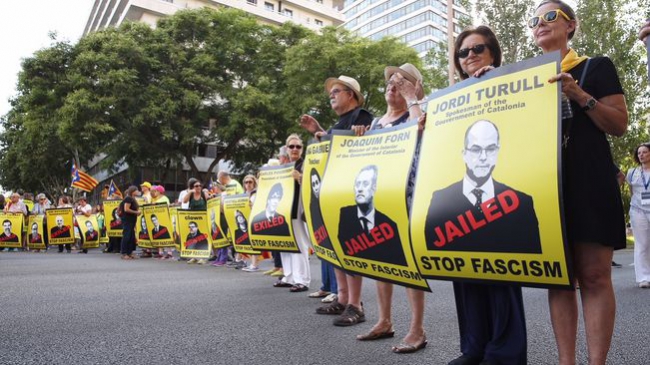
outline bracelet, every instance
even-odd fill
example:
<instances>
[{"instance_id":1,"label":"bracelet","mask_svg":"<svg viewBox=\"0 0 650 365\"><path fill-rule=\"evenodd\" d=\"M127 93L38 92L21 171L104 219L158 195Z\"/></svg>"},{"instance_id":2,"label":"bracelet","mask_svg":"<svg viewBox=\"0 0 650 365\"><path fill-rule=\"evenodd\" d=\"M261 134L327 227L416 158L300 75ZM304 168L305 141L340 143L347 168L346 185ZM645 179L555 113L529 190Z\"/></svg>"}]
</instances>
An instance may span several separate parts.
<instances>
[{"instance_id":1,"label":"bracelet","mask_svg":"<svg viewBox=\"0 0 650 365\"><path fill-rule=\"evenodd\" d=\"M407 103L407 110L408 110L412 107L416 105L420 105L419 104L418 100L414 100L412 101Z\"/></svg>"}]
</instances>

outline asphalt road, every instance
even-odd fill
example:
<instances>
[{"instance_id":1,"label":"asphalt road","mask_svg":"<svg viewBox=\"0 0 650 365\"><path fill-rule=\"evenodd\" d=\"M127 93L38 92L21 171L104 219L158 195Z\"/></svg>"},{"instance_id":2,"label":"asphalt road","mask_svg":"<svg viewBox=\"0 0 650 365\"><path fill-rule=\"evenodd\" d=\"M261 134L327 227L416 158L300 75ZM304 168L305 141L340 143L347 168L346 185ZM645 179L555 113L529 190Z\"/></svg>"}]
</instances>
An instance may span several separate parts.
<instances>
[{"instance_id":1,"label":"asphalt road","mask_svg":"<svg viewBox=\"0 0 650 365\"><path fill-rule=\"evenodd\" d=\"M425 321L429 345L422 352L406 355L393 354L390 349L407 332L409 317L407 300L404 289L395 289L393 312L396 338L370 342L355 341L354 336L369 330L377 317L375 286L373 280L364 280L363 298L368 322L348 328L333 327L331 317L313 313L320 302L305 295L320 286L320 263L313 257L311 261L313 281L309 292L293 293L272 286L273 279L258 273L247 273L232 269L188 265L182 262L147 259L124 261L118 255L104 254L95 249L87 255L48 253L0 253L0 364L178 364L203 363L226 364L445 364L458 355L458 334L452 288L449 282L431 281L433 295L427 295ZM616 327L608 364L650 364L650 291L634 287L633 255L631 251L618 251L614 259L624 267L612 270L618 304ZM524 295L527 316L529 364L556 364L557 353L550 323L545 290L525 288ZM587 363L582 324L578 347L580 364ZM268 268L272 262L266 261L261 265Z\"/></svg>"}]
</instances>

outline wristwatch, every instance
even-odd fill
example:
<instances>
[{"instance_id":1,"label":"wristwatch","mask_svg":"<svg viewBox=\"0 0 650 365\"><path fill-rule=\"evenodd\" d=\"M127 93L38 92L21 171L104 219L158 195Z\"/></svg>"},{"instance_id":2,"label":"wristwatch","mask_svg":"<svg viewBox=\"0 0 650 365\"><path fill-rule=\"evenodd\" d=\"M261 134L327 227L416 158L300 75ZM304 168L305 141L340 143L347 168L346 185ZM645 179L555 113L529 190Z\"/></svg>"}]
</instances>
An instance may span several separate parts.
<instances>
[{"instance_id":1,"label":"wristwatch","mask_svg":"<svg viewBox=\"0 0 650 365\"><path fill-rule=\"evenodd\" d=\"M588 99L584 107L583 106L583 111L587 112L595 108L597 101L594 97L592 97Z\"/></svg>"}]
</instances>

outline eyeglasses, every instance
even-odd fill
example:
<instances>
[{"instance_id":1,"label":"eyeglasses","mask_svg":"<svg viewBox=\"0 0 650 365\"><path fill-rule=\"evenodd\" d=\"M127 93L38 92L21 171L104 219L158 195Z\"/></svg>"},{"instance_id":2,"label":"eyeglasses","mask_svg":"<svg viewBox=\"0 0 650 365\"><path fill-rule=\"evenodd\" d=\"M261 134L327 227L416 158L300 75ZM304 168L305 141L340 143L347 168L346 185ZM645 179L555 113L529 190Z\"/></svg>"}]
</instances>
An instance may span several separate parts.
<instances>
[{"instance_id":1,"label":"eyeglasses","mask_svg":"<svg viewBox=\"0 0 650 365\"><path fill-rule=\"evenodd\" d=\"M244 184L253 184L253 181L249 181L251 180L247 181L244 181Z\"/></svg>"},{"instance_id":2,"label":"eyeglasses","mask_svg":"<svg viewBox=\"0 0 650 365\"><path fill-rule=\"evenodd\" d=\"M302 149L302 145L287 145L287 148L292 149Z\"/></svg>"},{"instance_id":3,"label":"eyeglasses","mask_svg":"<svg viewBox=\"0 0 650 365\"><path fill-rule=\"evenodd\" d=\"M491 145L484 148L477 146L473 146L465 150L468 152L472 155L477 157L481 155L484 151L486 155L486 156L490 157L494 156L499 149L499 145Z\"/></svg>"},{"instance_id":4,"label":"eyeglasses","mask_svg":"<svg viewBox=\"0 0 650 365\"><path fill-rule=\"evenodd\" d=\"M555 22L558 18L558 14L565 18L568 21L572 20L567 14L560 9L554 9L543 14L539 16L535 16L530 18L527 23L530 28L534 28L538 26L542 20L546 23L550 23Z\"/></svg>"},{"instance_id":5,"label":"eyeglasses","mask_svg":"<svg viewBox=\"0 0 650 365\"><path fill-rule=\"evenodd\" d=\"M200 187L203 185L199 184L194 184L196 185L192 186L196 188L196 187Z\"/></svg>"},{"instance_id":6,"label":"eyeglasses","mask_svg":"<svg viewBox=\"0 0 650 365\"><path fill-rule=\"evenodd\" d=\"M479 44L470 48L466 48L460 49L457 53L458 57L462 59L467 58L469 55L470 51L471 51L476 55L480 54L484 52L487 46L484 44Z\"/></svg>"},{"instance_id":7,"label":"eyeglasses","mask_svg":"<svg viewBox=\"0 0 650 365\"><path fill-rule=\"evenodd\" d=\"M331 91L330 89L329 95L336 95L343 91L352 91L349 89L332 89Z\"/></svg>"}]
</instances>

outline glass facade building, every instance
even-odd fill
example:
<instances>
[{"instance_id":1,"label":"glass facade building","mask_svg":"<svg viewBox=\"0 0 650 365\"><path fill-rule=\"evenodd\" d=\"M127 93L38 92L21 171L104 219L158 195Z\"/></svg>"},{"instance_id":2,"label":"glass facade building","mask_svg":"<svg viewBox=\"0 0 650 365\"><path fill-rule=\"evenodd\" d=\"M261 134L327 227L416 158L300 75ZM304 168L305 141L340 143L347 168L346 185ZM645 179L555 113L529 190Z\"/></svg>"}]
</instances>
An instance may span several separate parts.
<instances>
[{"instance_id":1,"label":"glass facade building","mask_svg":"<svg viewBox=\"0 0 650 365\"><path fill-rule=\"evenodd\" d=\"M447 42L447 0L345 0L343 12L346 20L343 27L360 35L375 40L381 39L386 36L395 36L416 50L422 59L432 48L437 47L438 42ZM462 30L458 24L458 19L468 14L453 0L453 11L454 37Z\"/></svg>"}]
</instances>

